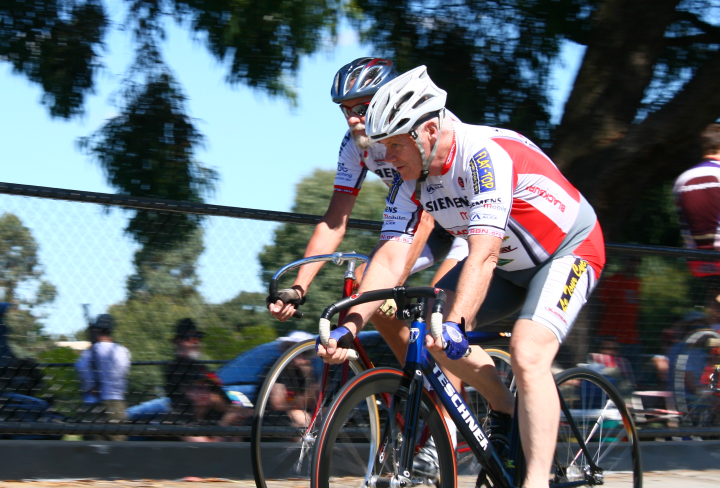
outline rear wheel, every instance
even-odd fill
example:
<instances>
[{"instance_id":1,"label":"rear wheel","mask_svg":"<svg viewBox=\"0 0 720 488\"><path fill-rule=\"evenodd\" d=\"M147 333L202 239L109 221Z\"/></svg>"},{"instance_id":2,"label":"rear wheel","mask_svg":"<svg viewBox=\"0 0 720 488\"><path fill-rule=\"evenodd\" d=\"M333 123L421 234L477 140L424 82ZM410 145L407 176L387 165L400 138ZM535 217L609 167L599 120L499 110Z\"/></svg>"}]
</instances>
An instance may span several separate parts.
<instances>
[{"instance_id":1,"label":"rear wheel","mask_svg":"<svg viewBox=\"0 0 720 488\"><path fill-rule=\"evenodd\" d=\"M633 421L621 396L612 384L600 374L584 368L573 368L560 373L555 377L562 403L567 406L569 411L561 413L557 446L551 474L550 488L567 483L593 485L599 483L612 486L627 485L626 476L620 477L617 472L632 472L633 488L642 488L642 471L639 439ZM585 442L587 450L581 450L579 439Z\"/></svg>"},{"instance_id":2,"label":"rear wheel","mask_svg":"<svg viewBox=\"0 0 720 488\"><path fill-rule=\"evenodd\" d=\"M311 488L389 486L400 482L400 477L408 474L412 484L432 485L442 488L454 488L456 479L456 466L447 428L437 405L427 393L423 391L419 415L418 432L427 432L434 442L435 468L434 473L404 473L401 466L400 454L403 443L403 427L408 391L404 388L399 388L405 375L401 371L388 368L377 368L368 371L354 379L339 393L328 414L327 420L318 435L313 461ZM381 422L375 426L364 410L378 408ZM412 451L416 452L423 446L429 446L425 439L419 438ZM387 397L394 398L391 407L386 404ZM381 435L375 437L374 431Z\"/></svg>"},{"instance_id":3,"label":"rear wheel","mask_svg":"<svg viewBox=\"0 0 720 488\"><path fill-rule=\"evenodd\" d=\"M256 487L266 488L269 481L289 479L309 479L311 457L317 432L324 421L327 410L342 386L343 365L330 366L321 404L314 420L313 416L318 400L324 363L315 353L315 339L291 346L276 362L268 374L256 401L251 436L251 455ZM355 377L364 370L361 364L350 360L348 378ZM370 415L377 415L375 410Z\"/></svg>"}]
</instances>

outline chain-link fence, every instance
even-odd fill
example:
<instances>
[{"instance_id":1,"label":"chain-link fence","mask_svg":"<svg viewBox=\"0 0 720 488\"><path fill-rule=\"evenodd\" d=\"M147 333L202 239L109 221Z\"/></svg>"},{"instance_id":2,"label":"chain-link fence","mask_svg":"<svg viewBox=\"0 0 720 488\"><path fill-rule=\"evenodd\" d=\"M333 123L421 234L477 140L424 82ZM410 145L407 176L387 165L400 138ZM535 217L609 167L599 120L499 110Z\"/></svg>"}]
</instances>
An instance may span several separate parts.
<instances>
[{"instance_id":1,"label":"chain-link fence","mask_svg":"<svg viewBox=\"0 0 720 488\"><path fill-rule=\"evenodd\" d=\"M265 310L266 282L282 266L301 257L317 216L174 202L0 183L0 301L7 303L0 328L0 436L103 436L246 436L254 399L268 369L288 343L306 336L291 331L315 332L318 312L341 295L344 268L326 264L311 288L303 319L279 323ZM607 245L608 263L599 285L558 354L558 369L585 363L609 376L634 408L639 426L654 435L711 435L720 433L720 399L711 390L713 367L720 362L720 314L720 289L711 278L694 278L687 262L715 262L717 253L623 245ZM351 220L341 251L368 252L375 246L379 222ZM371 336L371 358L384 363L394 362L387 349ZM110 314L115 324L111 331L87 330L98 314ZM138 211L142 214L143 229L133 231L134 241L125 230ZM413 277L411 284L428 284L433 268ZM124 372L122 363L131 360L127 373L112 377L112 367ZM490 327L510 328L512 318ZM100 345L88 350L92 340Z\"/></svg>"}]
</instances>

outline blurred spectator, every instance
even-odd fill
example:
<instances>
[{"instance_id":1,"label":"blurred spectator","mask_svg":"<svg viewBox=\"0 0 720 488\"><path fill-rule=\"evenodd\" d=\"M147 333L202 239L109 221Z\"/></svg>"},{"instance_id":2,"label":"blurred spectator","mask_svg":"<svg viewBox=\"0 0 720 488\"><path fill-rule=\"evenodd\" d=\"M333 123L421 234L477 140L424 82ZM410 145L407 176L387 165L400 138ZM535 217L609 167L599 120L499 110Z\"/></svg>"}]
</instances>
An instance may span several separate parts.
<instances>
[{"instance_id":1,"label":"blurred spectator","mask_svg":"<svg viewBox=\"0 0 720 488\"><path fill-rule=\"evenodd\" d=\"M709 124L700 135L703 156L699 164L684 172L676 179L673 190L680 217L685 247L703 250L720 250L720 124ZM688 263L692 274L695 278L693 285L692 298L696 306L706 306L708 301L713 297L720 295L720 261L701 261L693 260Z\"/></svg>"},{"instance_id":2,"label":"blurred spectator","mask_svg":"<svg viewBox=\"0 0 720 488\"><path fill-rule=\"evenodd\" d=\"M92 346L83 352L76 363L76 370L79 377L83 395L83 416L84 420L96 422L119 422L126 419L126 412L125 395L127 387L127 378L130 366L131 356L129 350L123 346L114 342L112 335L115 325L113 318L107 314L101 314L96 318L95 322L90 325L89 330ZM125 436L101 436L113 440L123 440Z\"/></svg>"},{"instance_id":3,"label":"blurred spectator","mask_svg":"<svg viewBox=\"0 0 720 488\"><path fill-rule=\"evenodd\" d=\"M620 348L619 344L615 338L611 336L599 337L598 342L597 352L588 354L589 367L596 370L605 376L611 379L620 392L625 395L633 391L636 386L636 382L634 372L632 366L628 360L620 355Z\"/></svg>"},{"instance_id":4,"label":"blurred spectator","mask_svg":"<svg viewBox=\"0 0 720 488\"><path fill-rule=\"evenodd\" d=\"M597 295L604 304L602 318L596 334L600 337L613 337L620 347L619 354L627 358L638 358L641 352L640 347L640 334L638 329L641 279L637 276L638 269L641 263L641 258L636 256L623 256L620 269L615 273L607 277L603 277L600 285L600 289Z\"/></svg>"},{"instance_id":5,"label":"blurred spectator","mask_svg":"<svg viewBox=\"0 0 720 488\"><path fill-rule=\"evenodd\" d=\"M205 334L198 330L191 318L179 320L173 341L176 347L175 359L166 366L166 393L172 404L171 418L176 423L216 423L220 425L235 425L241 422L249 413L238 405L234 405L222 387L222 383L216 375L199 362L201 341ZM207 442L217 440L204 437L186 437L185 440Z\"/></svg>"}]
</instances>

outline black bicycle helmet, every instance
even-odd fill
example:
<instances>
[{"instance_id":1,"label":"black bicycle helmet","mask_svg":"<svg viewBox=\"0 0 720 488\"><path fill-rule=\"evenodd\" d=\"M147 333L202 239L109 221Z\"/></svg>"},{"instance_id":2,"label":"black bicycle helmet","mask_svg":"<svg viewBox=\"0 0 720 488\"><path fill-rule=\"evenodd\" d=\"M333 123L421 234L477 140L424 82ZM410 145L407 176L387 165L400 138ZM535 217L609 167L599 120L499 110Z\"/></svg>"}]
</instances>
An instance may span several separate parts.
<instances>
[{"instance_id":1,"label":"black bicycle helmet","mask_svg":"<svg viewBox=\"0 0 720 488\"><path fill-rule=\"evenodd\" d=\"M335 75L331 90L332 102L339 103L349 100L373 95L386 83L394 79L397 75L393 62L389 60L380 58L363 57L355 60L341 68Z\"/></svg>"}]
</instances>

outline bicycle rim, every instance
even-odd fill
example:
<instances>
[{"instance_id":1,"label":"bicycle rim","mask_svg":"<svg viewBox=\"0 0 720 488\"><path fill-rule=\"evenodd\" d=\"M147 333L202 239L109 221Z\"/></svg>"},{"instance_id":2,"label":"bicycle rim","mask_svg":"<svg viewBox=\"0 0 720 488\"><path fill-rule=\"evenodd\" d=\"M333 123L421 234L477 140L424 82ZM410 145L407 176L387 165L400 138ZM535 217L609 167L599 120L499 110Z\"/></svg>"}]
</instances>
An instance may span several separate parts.
<instances>
[{"instance_id":1,"label":"bicycle rim","mask_svg":"<svg viewBox=\"0 0 720 488\"><path fill-rule=\"evenodd\" d=\"M348 383L338 395L328 414L327 420L319 434L313 460L311 488L390 486L394 476L402 475L399 458L403 440L403 417L407 401L407 390L399 388L404 375L401 371L388 368L377 368L365 372ZM442 488L454 488L456 479L456 465L447 429L439 409L427 393L423 391L418 432L423 432L427 426L434 443L436 456L434 464L436 468L433 473L413 471L410 475L413 485L432 485ZM366 405L375 405L379 412L380 424L374 427L363 410ZM391 407L398 413L393 414L383 400L383 394L388 394L399 401ZM419 438L414 451L430 444ZM372 439L372 432L376 428L381 434L377 439Z\"/></svg>"},{"instance_id":2,"label":"bicycle rim","mask_svg":"<svg viewBox=\"0 0 720 488\"><path fill-rule=\"evenodd\" d=\"M251 437L251 453L254 477L258 488L267 488L268 482L291 479L299 481L309 479L312 452L318 430L324 421L326 411L341 387L342 365L331 366L323 393L323 401L313 422L312 418L317 402L322 371L322 361L315 355L315 340L311 339L293 346L280 357L270 370L256 401ZM364 370L361 364L351 360L349 378L356 376ZM305 367L305 377L298 381L298 362Z\"/></svg>"},{"instance_id":3,"label":"bicycle rim","mask_svg":"<svg viewBox=\"0 0 720 488\"><path fill-rule=\"evenodd\" d=\"M633 421L619 392L601 374L582 368L574 368L556 374L556 382L562 399L569 409L569 416L561 412L557 446L551 474L550 488L565 483L578 483L584 481L589 485L603 483L606 487L627 486L627 472L632 474L633 488L642 488L642 471L639 439ZM580 439L585 443L587 450L580 448Z\"/></svg>"},{"instance_id":4,"label":"bicycle rim","mask_svg":"<svg viewBox=\"0 0 720 488\"><path fill-rule=\"evenodd\" d=\"M683 343L682 349L675 361L673 379L673 386L677 408L682 413L681 422L685 426L711 427L720 423L720 419L716 418L713 414L717 409L718 400L716 395L710 391L709 386L701 383L708 356L707 340L712 339L720 339L720 333L710 329L696 331L689 335Z\"/></svg>"},{"instance_id":5,"label":"bicycle rim","mask_svg":"<svg viewBox=\"0 0 720 488\"><path fill-rule=\"evenodd\" d=\"M482 427L483 431L487 431L488 427L490 407L489 402L476 390L465 382L464 384L464 394L466 402L471 411ZM515 395L515 387L514 376L512 372L510 354L504 350L498 349L484 349L492 359L496 366L499 376L505 385ZM465 475L477 475L480 469L480 466L475 457L460 433L458 431L458 442L456 453L458 468L458 473Z\"/></svg>"}]
</instances>

